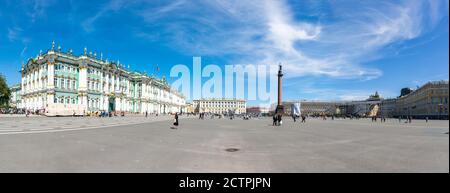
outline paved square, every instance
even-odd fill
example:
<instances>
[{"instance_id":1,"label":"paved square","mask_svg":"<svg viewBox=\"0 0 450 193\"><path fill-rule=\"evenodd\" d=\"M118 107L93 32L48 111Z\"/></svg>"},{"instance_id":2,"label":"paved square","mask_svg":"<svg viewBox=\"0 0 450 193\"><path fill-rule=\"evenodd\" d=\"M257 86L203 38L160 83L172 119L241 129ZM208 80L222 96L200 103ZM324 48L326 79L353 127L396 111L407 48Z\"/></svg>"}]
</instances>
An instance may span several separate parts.
<instances>
[{"instance_id":1,"label":"paved square","mask_svg":"<svg viewBox=\"0 0 450 193\"><path fill-rule=\"evenodd\" d=\"M167 116L151 117L137 117L89 118L50 118L40 117L0 118L0 172L445 172L449 172L449 129L449 121L433 121L413 120L412 124L399 123L398 120L389 120L385 123L372 123L369 119L353 120L325 120L308 119L306 123L294 122L289 118L285 118L283 126L277 127L271 126L271 119L234 120L224 119L212 119L200 120L196 118L181 118L179 129L171 129L172 117ZM225 151L232 148L238 151Z\"/></svg>"}]
</instances>

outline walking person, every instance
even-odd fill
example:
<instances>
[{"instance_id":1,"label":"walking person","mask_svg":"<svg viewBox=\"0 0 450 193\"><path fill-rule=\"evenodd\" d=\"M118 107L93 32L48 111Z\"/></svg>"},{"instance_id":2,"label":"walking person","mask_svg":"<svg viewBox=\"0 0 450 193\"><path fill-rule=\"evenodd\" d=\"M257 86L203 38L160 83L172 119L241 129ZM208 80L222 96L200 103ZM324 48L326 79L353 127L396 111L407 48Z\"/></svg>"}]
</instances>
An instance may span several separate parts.
<instances>
[{"instance_id":1,"label":"walking person","mask_svg":"<svg viewBox=\"0 0 450 193\"><path fill-rule=\"evenodd\" d=\"M145 112L145 116L147 119L148 115L148 111Z\"/></svg>"},{"instance_id":2,"label":"walking person","mask_svg":"<svg viewBox=\"0 0 450 193\"><path fill-rule=\"evenodd\" d=\"M303 115L301 116L302 118L301 122L304 123L306 123L306 116Z\"/></svg>"},{"instance_id":3,"label":"walking person","mask_svg":"<svg viewBox=\"0 0 450 193\"><path fill-rule=\"evenodd\" d=\"M273 116L273 126L276 126L277 124L277 118L275 113Z\"/></svg>"},{"instance_id":4,"label":"walking person","mask_svg":"<svg viewBox=\"0 0 450 193\"><path fill-rule=\"evenodd\" d=\"M175 113L174 118L173 126L175 126L170 128L174 129L178 129L179 122L178 119L178 113Z\"/></svg>"},{"instance_id":5,"label":"walking person","mask_svg":"<svg viewBox=\"0 0 450 193\"><path fill-rule=\"evenodd\" d=\"M428 116L424 119L426 119L426 122L428 122Z\"/></svg>"}]
</instances>

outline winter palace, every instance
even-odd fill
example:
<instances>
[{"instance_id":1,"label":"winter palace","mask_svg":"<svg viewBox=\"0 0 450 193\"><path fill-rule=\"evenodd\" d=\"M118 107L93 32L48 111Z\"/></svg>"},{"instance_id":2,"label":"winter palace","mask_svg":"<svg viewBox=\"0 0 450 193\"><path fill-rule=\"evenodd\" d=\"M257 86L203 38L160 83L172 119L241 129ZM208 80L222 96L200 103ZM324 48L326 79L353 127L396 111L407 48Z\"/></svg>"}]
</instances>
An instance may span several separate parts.
<instances>
[{"instance_id":1,"label":"winter palace","mask_svg":"<svg viewBox=\"0 0 450 193\"><path fill-rule=\"evenodd\" d=\"M34 58L29 59L26 64L23 64L21 71L22 76L20 88L20 101L18 101L18 107L36 111L39 110L49 116L62 115L81 115L87 113L103 111L112 112L143 113L168 113L183 112L185 107L186 102L184 96L175 90L171 89L164 77L160 79L141 73L132 71L124 65L106 60L105 61L101 55L99 59L96 53L88 52L85 47L83 55L78 56L74 55L71 50L67 52L62 52L60 46L56 49L53 41L51 49L43 53L42 51Z\"/></svg>"}]
</instances>

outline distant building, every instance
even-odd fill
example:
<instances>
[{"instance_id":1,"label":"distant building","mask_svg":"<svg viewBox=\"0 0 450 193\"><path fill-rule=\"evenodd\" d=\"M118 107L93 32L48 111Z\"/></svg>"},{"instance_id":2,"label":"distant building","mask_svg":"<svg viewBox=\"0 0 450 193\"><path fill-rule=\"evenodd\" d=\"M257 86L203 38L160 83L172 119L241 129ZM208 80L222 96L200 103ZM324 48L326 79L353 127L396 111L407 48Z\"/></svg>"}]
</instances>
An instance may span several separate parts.
<instances>
[{"instance_id":1,"label":"distant building","mask_svg":"<svg viewBox=\"0 0 450 193\"><path fill-rule=\"evenodd\" d=\"M268 114L269 112L269 108L256 106L254 107L247 107L246 109L246 113L249 114L259 114L263 115L264 114Z\"/></svg>"},{"instance_id":2,"label":"distant building","mask_svg":"<svg viewBox=\"0 0 450 193\"><path fill-rule=\"evenodd\" d=\"M186 103L186 113L195 113L195 108L193 104L194 103Z\"/></svg>"},{"instance_id":3,"label":"distant building","mask_svg":"<svg viewBox=\"0 0 450 193\"><path fill-rule=\"evenodd\" d=\"M448 109L449 107L449 85L448 81L433 81L427 83L418 89L413 91L406 95L400 97L396 99L394 116L412 116L416 118L423 118L427 117L431 118L448 119L449 113Z\"/></svg>"},{"instance_id":4,"label":"distant building","mask_svg":"<svg viewBox=\"0 0 450 193\"><path fill-rule=\"evenodd\" d=\"M423 118L427 117L431 119L449 119L449 86L448 81L431 81L415 90L402 89L401 93L406 94L397 98L384 99L376 92L367 99L359 101L339 101L335 102L317 101L297 101L283 102L283 106L289 106L293 103L301 102L301 113L308 115L334 115L357 116L365 117L382 116L388 117L411 116L414 118ZM285 108L285 113L291 115L290 108ZM271 112L275 109L273 104L271 108Z\"/></svg>"},{"instance_id":5,"label":"distant building","mask_svg":"<svg viewBox=\"0 0 450 193\"><path fill-rule=\"evenodd\" d=\"M291 101L283 102L284 107L290 107L294 103L300 103L300 110L302 115L308 115L319 116L324 115L328 116L335 115L343 115L362 116L362 117L379 115L380 105L382 99L376 91L375 94L369 96L369 98L365 100L359 101L308 101L304 100L300 101ZM285 108L285 113L291 115L291 108ZM273 110L274 108L273 104L271 110Z\"/></svg>"},{"instance_id":6,"label":"distant building","mask_svg":"<svg viewBox=\"0 0 450 193\"><path fill-rule=\"evenodd\" d=\"M206 112L207 113L226 114L232 112L230 113L241 114L246 113L246 102L245 100L233 99L217 99L213 98L211 99L205 99L193 100L194 112L197 113L202 113Z\"/></svg>"}]
</instances>

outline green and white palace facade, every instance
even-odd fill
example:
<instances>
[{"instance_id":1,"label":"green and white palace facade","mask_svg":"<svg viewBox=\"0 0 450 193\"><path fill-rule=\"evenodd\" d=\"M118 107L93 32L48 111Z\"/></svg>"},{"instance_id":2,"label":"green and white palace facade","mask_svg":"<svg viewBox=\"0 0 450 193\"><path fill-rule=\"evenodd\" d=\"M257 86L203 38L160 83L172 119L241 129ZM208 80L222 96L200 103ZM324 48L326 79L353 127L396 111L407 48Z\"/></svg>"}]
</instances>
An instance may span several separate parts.
<instances>
[{"instance_id":1,"label":"green and white palace facade","mask_svg":"<svg viewBox=\"0 0 450 193\"><path fill-rule=\"evenodd\" d=\"M54 42L52 48L44 53L41 51L39 55L34 58L29 59L26 64L22 65L21 72L22 76L20 93L21 99L19 107L35 111L39 110L49 116L64 115L82 115L87 113L104 111L108 112L147 113L168 113L183 112L186 105L185 97L180 93L170 88L164 77L160 79L141 73L132 71L119 63L111 62L107 60L99 59L96 54L88 53L85 47L84 54L77 56L73 55L72 51L66 52L61 52L61 48L54 49Z\"/></svg>"}]
</instances>

